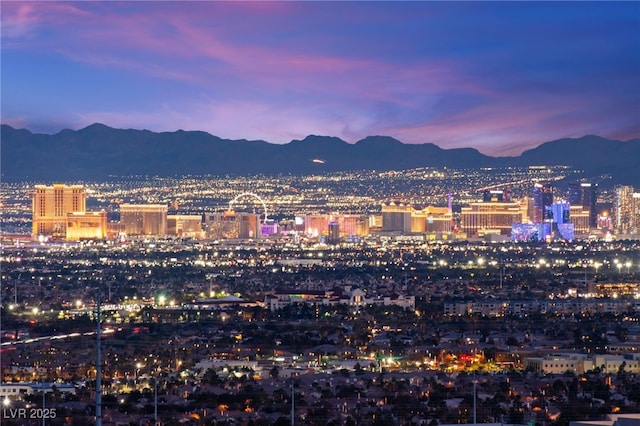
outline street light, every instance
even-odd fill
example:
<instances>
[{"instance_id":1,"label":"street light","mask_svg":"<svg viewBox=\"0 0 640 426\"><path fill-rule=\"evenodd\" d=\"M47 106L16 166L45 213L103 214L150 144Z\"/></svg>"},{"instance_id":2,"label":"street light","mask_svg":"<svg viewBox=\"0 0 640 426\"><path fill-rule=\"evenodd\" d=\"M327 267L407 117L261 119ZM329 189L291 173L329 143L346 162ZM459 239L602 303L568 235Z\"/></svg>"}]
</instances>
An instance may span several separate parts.
<instances>
[{"instance_id":1,"label":"street light","mask_svg":"<svg viewBox=\"0 0 640 426\"><path fill-rule=\"evenodd\" d=\"M630 267L632 266L632 262L631 261L627 261L625 264L625 265L627 268L627 274L631 273L630 272Z\"/></svg>"},{"instance_id":2,"label":"street light","mask_svg":"<svg viewBox=\"0 0 640 426\"><path fill-rule=\"evenodd\" d=\"M135 376L135 383L137 389L137 387L139 382L140 370L143 366L144 365L140 362L137 362L135 366L136 367Z\"/></svg>"}]
</instances>

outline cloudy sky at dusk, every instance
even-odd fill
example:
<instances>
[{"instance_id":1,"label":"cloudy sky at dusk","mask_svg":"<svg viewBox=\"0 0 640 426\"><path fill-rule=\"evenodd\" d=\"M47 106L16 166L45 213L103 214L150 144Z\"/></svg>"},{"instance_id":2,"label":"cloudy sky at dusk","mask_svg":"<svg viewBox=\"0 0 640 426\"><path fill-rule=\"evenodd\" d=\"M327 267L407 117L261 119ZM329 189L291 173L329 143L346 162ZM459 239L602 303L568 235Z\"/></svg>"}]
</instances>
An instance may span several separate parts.
<instances>
[{"instance_id":1,"label":"cloudy sky at dusk","mask_svg":"<svg viewBox=\"0 0 640 426\"><path fill-rule=\"evenodd\" d=\"M407 143L432 142L444 148L473 147L491 155L510 155L552 139L593 134L623 140L640 137L640 2L446 2L20 2L2 1L1 122L42 133L55 133L64 128L79 129L97 121L118 128L150 129L154 131L203 130L224 138L260 139L280 144L312 134L337 136L351 143L370 135L389 135Z\"/></svg>"}]
</instances>

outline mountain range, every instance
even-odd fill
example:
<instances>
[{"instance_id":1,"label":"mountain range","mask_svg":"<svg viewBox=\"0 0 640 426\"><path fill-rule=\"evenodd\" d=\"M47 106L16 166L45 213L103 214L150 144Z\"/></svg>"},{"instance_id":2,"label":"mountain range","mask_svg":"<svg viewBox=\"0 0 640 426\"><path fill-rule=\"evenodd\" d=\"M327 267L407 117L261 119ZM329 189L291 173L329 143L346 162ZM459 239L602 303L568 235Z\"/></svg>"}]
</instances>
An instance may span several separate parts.
<instances>
[{"instance_id":1,"label":"mountain range","mask_svg":"<svg viewBox=\"0 0 640 426\"><path fill-rule=\"evenodd\" d=\"M544 165L565 165L582 171L581 177L601 180L606 177L603 183L640 185L640 139L620 141L589 135L577 139L568 138L546 142L515 157L490 157L472 148L454 149L443 149L432 143L406 144L387 136L370 136L352 144L335 137L313 135L284 144L274 144L259 140L233 140L223 139L201 131L152 132L147 130L115 129L102 124L94 124L76 131L67 129L52 135L35 133L3 124L0 132L1 174L3 181L83 181L100 180L112 176L149 175L153 176L214 175L276 174L287 173L297 174L363 170L398 170L421 167L469 168Z\"/></svg>"}]
</instances>

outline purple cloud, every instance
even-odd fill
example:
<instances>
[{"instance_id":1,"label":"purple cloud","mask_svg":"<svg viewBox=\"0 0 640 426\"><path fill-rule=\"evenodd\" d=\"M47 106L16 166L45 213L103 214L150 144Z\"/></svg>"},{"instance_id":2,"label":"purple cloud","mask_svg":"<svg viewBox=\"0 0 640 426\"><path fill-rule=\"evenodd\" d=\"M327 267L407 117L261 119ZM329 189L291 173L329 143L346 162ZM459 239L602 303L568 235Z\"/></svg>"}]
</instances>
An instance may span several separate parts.
<instances>
[{"instance_id":1,"label":"purple cloud","mask_svg":"<svg viewBox=\"0 0 640 426\"><path fill-rule=\"evenodd\" d=\"M354 3L240 2L2 2L2 122L21 123L34 130L55 132L63 127L82 127L97 120L111 126L168 130L205 130L223 137L261 139L281 143L313 133L338 136L352 142L372 134L387 134L409 143L433 142L443 147L473 146L488 154L514 154L546 140L590 133L623 139L640 137L637 112L640 108L640 18L635 4L606 4L374 2Z\"/></svg>"}]
</instances>

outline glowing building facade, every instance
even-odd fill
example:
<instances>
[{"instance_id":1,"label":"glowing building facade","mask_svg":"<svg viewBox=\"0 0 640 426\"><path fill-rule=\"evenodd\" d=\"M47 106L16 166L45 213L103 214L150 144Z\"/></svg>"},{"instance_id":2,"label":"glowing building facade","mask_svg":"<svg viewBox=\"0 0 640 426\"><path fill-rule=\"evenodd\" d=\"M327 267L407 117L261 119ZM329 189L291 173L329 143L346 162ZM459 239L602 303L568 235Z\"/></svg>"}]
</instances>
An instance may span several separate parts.
<instances>
[{"instance_id":1,"label":"glowing building facade","mask_svg":"<svg viewBox=\"0 0 640 426\"><path fill-rule=\"evenodd\" d=\"M236 212L232 210L228 210L222 213L209 214L206 216L207 234L207 238L218 239L253 239L261 237L261 230L260 215L257 214Z\"/></svg>"},{"instance_id":2,"label":"glowing building facade","mask_svg":"<svg viewBox=\"0 0 640 426\"><path fill-rule=\"evenodd\" d=\"M461 212L461 226L463 231L468 235L483 235L487 233L498 233L502 235L511 235L512 228L512 224L523 222L523 217L526 216L526 207L522 207L520 203L514 202L506 202L493 201L489 202L476 202L472 203L467 207L462 207Z\"/></svg>"},{"instance_id":3,"label":"glowing building facade","mask_svg":"<svg viewBox=\"0 0 640 426\"><path fill-rule=\"evenodd\" d=\"M599 185L585 182L580 183L572 183L568 185L567 196L567 200L570 205L575 206L579 205L589 212L589 223L590 227L595 228L597 227L597 206L598 186Z\"/></svg>"},{"instance_id":4,"label":"glowing building facade","mask_svg":"<svg viewBox=\"0 0 640 426\"><path fill-rule=\"evenodd\" d=\"M220 213L210 214L206 216L206 227L207 225L206 233L208 238L215 239L234 239L239 237L239 232L238 228L237 217L234 211L227 211Z\"/></svg>"},{"instance_id":5,"label":"glowing building facade","mask_svg":"<svg viewBox=\"0 0 640 426\"><path fill-rule=\"evenodd\" d=\"M299 222L301 227L306 235L313 238L318 237L329 237L332 230L331 223L336 223L339 230L340 238L344 237L348 238L365 236L369 234L369 217L360 215L332 213L334 214L321 214L300 216L296 218L296 222Z\"/></svg>"},{"instance_id":6,"label":"glowing building facade","mask_svg":"<svg viewBox=\"0 0 640 426\"><path fill-rule=\"evenodd\" d=\"M550 206L554 200L553 186L549 184L542 184L537 182L534 184L533 195L533 207L530 220L535 224L542 223L549 218L547 216L547 212L546 208Z\"/></svg>"},{"instance_id":7,"label":"glowing building facade","mask_svg":"<svg viewBox=\"0 0 640 426\"><path fill-rule=\"evenodd\" d=\"M392 202L382 204L382 232L390 232L411 233L412 223L411 217L413 209L411 205L405 203L392 201Z\"/></svg>"},{"instance_id":8,"label":"glowing building facade","mask_svg":"<svg viewBox=\"0 0 640 426\"><path fill-rule=\"evenodd\" d=\"M277 234L279 229L278 225L275 221L271 220L270 220L265 223L262 223L260 227L260 235L263 237L269 237L269 236Z\"/></svg>"},{"instance_id":9,"label":"glowing building facade","mask_svg":"<svg viewBox=\"0 0 640 426\"><path fill-rule=\"evenodd\" d=\"M617 234L635 234L640 233L640 193L636 192L635 191L633 186L619 186L615 188L616 194L614 210L615 229Z\"/></svg>"},{"instance_id":10,"label":"glowing building facade","mask_svg":"<svg viewBox=\"0 0 640 426\"><path fill-rule=\"evenodd\" d=\"M199 215L167 215L167 231L169 235L171 235L183 238L198 238L202 237L203 230L202 229L202 217Z\"/></svg>"},{"instance_id":11,"label":"glowing building facade","mask_svg":"<svg viewBox=\"0 0 640 426\"><path fill-rule=\"evenodd\" d=\"M582 235L588 234L591 228L590 223L590 212L586 210L581 206L570 206L570 223L573 224L575 234Z\"/></svg>"},{"instance_id":12,"label":"glowing building facade","mask_svg":"<svg viewBox=\"0 0 640 426\"><path fill-rule=\"evenodd\" d=\"M546 208L552 218L550 235L545 237L549 240L559 240L572 241L574 238L574 226L571 222L570 218L571 211L570 204L564 201L558 201Z\"/></svg>"},{"instance_id":13,"label":"glowing building facade","mask_svg":"<svg viewBox=\"0 0 640 426\"><path fill-rule=\"evenodd\" d=\"M168 206L160 204L120 204L120 221L124 226L124 230L127 235L166 236L168 234L167 229L167 218Z\"/></svg>"},{"instance_id":14,"label":"glowing building facade","mask_svg":"<svg viewBox=\"0 0 640 426\"><path fill-rule=\"evenodd\" d=\"M256 214L244 213L239 213L239 238L244 239L253 239L261 237L260 230L260 215Z\"/></svg>"},{"instance_id":15,"label":"glowing building facade","mask_svg":"<svg viewBox=\"0 0 640 426\"><path fill-rule=\"evenodd\" d=\"M67 214L66 239L68 241L74 241L98 239L103 239L107 237L107 212L103 210L99 212L75 212Z\"/></svg>"},{"instance_id":16,"label":"glowing building facade","mask_svg":"<svg viewBox=\"0 0 640 426\"><path fill-rule=\"evenodd\" d=\"M551 222L537 224L531 223L518 223L512 225L511 240L517 242L529 242L536 241L540 242L545 240L546 236L551 235Z\"/></svg>"},{"instance_id":17,"label":"glowing building facade","mask_svg":"<svg viewBox=\"0 0 640 426\"><path fill-rule=\"evenodd\" d=\"M328 227L327 243L330 244L338 244L341 240L340 225L337 221L335 221L329 222Z\"/></svg>"},{"instance_id":18,"label":"glowing building facade","mask_svg":"<svg viewBox=\"0 0 640 426\"><path fill-rule=\"evenodd\" d=\"M43 236L50 236L56 238L66 238L67 219L67 215L74 212L81 213L85 212L86 208L86 194L83 185L74 185L68 186L64 184L55 184L52 186L36 185L33 193L32 202L32 234L34 237Z\"/></svg>"},{"instance_id":19,"label":"glowing building facade","mask_svg":"<svg viewBox=\"0 0 640 426\"><path fill-rule=\"evenodd\" d=\"M382 232L398 232L403 234L416 233L430 234L431 233L447 233L451 231L452 215L451 210L447 207L438 207L430 206L424 207L398 202L391 202L382 204Z\"/></svg>"},{"instance_id":20,"label":"glowing building facade","mask_svg":"<svg viewBox=\"0 0 640 426\"><path fill-rule=\"evenodd\" d=\"M314 237L318 237L324 235L328 230L328 225L330 220L329 215L325 214L318 214L316 215L306 215L302 217L302 219L304 226L304 232L309 236Z\"/></svg>"}]
</instances>

